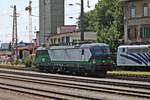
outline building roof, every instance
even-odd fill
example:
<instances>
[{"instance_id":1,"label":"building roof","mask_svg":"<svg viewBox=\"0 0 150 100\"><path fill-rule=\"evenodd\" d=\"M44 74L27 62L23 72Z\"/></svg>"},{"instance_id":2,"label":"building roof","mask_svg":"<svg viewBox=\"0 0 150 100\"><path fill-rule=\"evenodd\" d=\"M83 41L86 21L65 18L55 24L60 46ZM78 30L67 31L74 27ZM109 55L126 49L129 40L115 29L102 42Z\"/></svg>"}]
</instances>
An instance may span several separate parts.
<instances>
[{"instance_id":1,"label":"building roof","mask_svg":"<svg viewBox=\"0 0 150 100\"><path fill-rule=\"evenodd\" d=\"M150 46L150 45L124 45L117 47L120 48L145 48L143 47L149 48Z\"/></svg>"},{"instance_id":2,"label":"building roof","mask_svg":"<svg viewBox=\"0 0 150 100\"><path fill-rule=\"evenodd\" d=\"M89 48L95 46L110 46L108 44L102 43L92 43L90 44L85 44L81 45L81 48Z\"/></svg>"},{"instance_id":3,"label":"building roof","mask_svg":"<svg viewBox=\"0 0 150 100\"><path fill-rule=\"evenodd\" d=\"M125 1L131 1L129 0L119 0L124 2Z\"/></svg>"}]
</instances>

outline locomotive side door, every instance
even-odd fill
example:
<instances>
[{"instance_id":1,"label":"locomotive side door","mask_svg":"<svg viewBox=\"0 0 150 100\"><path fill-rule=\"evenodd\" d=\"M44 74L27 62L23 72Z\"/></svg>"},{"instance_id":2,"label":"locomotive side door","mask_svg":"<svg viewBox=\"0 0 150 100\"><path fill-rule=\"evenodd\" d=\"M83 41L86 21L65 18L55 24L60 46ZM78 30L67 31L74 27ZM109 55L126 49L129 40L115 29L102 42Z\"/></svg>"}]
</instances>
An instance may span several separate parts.
<instances>
[{"instance_id":1,"label":"locomotive side door","mask_svg":"<svg viewBox=\"0 0 150 100\"><path fill-rule=\"evenodd\" d=\"M85 60L84 53L85 55L85 50L83 49L82 48L81 55L81 61L84 61Z\"/></svg>"},{"instance_id":2,"label":"locomotive side door","mask_svg":"<svg viewBox=\"0 0 150 100\"><path fill-rule=\"evenodd\" d=\"M128 55L128 50L127 52L128 48L122 48L122 52L121 50L122 54L129 56ZM120 60L123 65L126 64L126 59L123 57L122 56Z\"/></svg>"}]
</instances>

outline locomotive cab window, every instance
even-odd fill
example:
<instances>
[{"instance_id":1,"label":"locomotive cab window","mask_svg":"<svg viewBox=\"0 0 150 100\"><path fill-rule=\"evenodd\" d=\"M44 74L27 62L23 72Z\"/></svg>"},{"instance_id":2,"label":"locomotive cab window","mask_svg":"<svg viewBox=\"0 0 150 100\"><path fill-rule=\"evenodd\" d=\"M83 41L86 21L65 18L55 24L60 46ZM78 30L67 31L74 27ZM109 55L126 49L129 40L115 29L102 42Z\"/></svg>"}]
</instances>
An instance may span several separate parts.
<instances>
[{"instance_id":1,"label":"locomotive cab window","mask_svg":"<svg viewBox=\"0 0 150 100\"><path fill-rule=\"evenodd\" d=\"M148 52L150 52L150 46L148 46Z\"/></svg>"},{"instance_id":2,"label":"locomotive cab window","mask_svg":"<svg viewBox=\"0 0 150 100\"><path fill-rule=\"evenodd\" d=\"M84 49L82 49L82 51L81 55L84 55Z\"/></svg>"},{"instance_id":3,"label":"locomotive cab window","mask_svg":"<svg viewBox=\"0 0 150 100\"><path fill-rule=\"evenodd\" d=\"M35 53L39 55L45 54L48 54L47 50L39 50Z\"/></svg>"},{"instance_id":4,"label":"locomotive cab window","mask_svg":"<svg viewBox=\"0 0 150 100\"><path fill-rule=\"evenodd\" d=\"M141 53L148 52L148 48L129 48L128 51L130 53Z\"/></svg>"},{"instance_id":5,"label":"locomotive cab window","mask_svg":"<svg viewBox=\"0 0 150 100\"><path fill-rule=\"evenodd\" d=\"M108 46L96 46L92 47L91 51L94 56L105 55L110 55L110 50Z\"/></svg>"}]
</instances>

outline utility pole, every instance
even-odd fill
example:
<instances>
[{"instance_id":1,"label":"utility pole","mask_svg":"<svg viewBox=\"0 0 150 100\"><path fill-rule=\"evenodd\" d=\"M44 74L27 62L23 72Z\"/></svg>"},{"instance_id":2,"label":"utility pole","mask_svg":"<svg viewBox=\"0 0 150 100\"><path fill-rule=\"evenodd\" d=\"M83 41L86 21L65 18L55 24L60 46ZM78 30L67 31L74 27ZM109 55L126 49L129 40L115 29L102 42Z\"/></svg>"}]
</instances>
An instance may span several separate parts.
<instances>
[{"instance_id":1,"label":"utility pole","mask_svg":"<svg viewBox=\"0 0 150 100\"><path fill-rule=\"evenodd\" d=\"M32 4L31 6L32 2L33 1L29 1L29 5L24 9L29 12L29 40L32 44Z\"/></svg>"},{"instance_id":2,"label":"utility pole","mask_svg":"<svg viewBox=\"0 0 150 100\"><path fill-rule=\"evenodd\" d=\"M126 7L123 8L124 12L124 24L125 22L124 27L124 43L128 43L128 10L129 12L128 6L126 1L125 0L124 5Z\"/></svg>"},{"instance_id":3,"label":"utility pole","mask_svg":"<svg viewBox=\"0 0 150 100\"><path fill-rule=\"evenodd\" d=\"M18 40L17 33L17 16L16 9L16 5L14 5L13 10L13 24L12 37L12 53L13 55L16 54L16 59L18 59L18 49L17 44ZM16 53L14 53L14 46L16 49Z\"/></svg>"},{"instance_id":4,"label":"utility pole","mask_svg":"<svg viewBox=\"0 0 150 100\"><path fill-rule=\"evenodd\" d=\"M46 17L45 19L46 15L45 13L47 12L45 10L46 6L45 8L46 3L45 0L44 0L43 4L44 3L44 37L43 35L44 39L43 37L44 41L43 41L45 46L46 43L45 38L46 33L45 32L46 32L45 27L45 21Z\"/></svg>"},{"instance_id":5,"label":"utility pole","mask_svg":"<svg viewBox=\"0 0 150 100\"><path fill-rule=\"evenodd\" d=\"M82 42L83 40L84 42L84 4L83 0L81 0L81 10L80 21L80 25L81 37L80 37Z\"/></svg>"}]
</instances>

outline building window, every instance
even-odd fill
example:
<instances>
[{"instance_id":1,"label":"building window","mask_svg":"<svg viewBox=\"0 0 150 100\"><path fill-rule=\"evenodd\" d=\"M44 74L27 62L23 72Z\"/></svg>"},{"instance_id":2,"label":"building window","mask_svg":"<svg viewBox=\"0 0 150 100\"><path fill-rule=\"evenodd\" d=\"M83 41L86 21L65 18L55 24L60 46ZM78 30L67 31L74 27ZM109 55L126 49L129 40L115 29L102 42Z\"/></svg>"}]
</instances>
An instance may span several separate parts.
<instances>
[{"instance_id":1,"label":"building window","mask_svg":"<svg viewBox=\"0 0 150 100\"><path fill-rule=\"evenodd\" d=\"M69 43L70 41L70 37L68 35L66 38L66 43Z\"/></svg>"},{"instance_id":2,"label":"building window","mask_svg":"<svg viewBox=\"0 0 150 100\"><path fill-rule=\"evenodd\" d=\"M135 2L132 2L131 5L131 18L137 17L136 16L136 7Z\"/></svg>"},{"instance_id":3,"label":"building window","mask_svg":"<svg viewBox=\"0 0 150 100\"><path fill-rule=\"evenodd\" d=\"M51 44L53 44L53 39L51 39Z\"/></svg>"},{"instance_id":4,"label":"building window","mask_svg":"<svg viewBox=\"0 0 150 100\"><path fill-rule=\"evenodd\" d=\"M138 35L137 30L135 26L131 27L128 29L128 37L129 39L133 39L137 38L137 33Z\"/></svg>"},{"instance_id":5,"label":"building window","mask_svg":"<svg viewBox=\"0 0 150 100\"><path fill-rule=\"evenodd\" d=\"M140 37L143 38L150 38L150 27L144 27L140 28Z\"/></svg>"},{"instance_id":6,"label":"building window","mask_svg":"<svg viewBox=\"0 0 150 100\"><path fill-rule=\"evenodd\" d=\"M59 37L58 39L58 43L59 45L61 41Z\"/></svg>"},{"instance_id":7,"label":"building window","mask_svg":"<svg viewBox=\"0 0 150 100\"><path fill-rule=\"evenodd\" d=\"M132 18L136 17L135 12L135 8L131 8L131 16Z\"/></svg>"},{"instance_id":8,"label":"building window","mask_svg":"<svg viewBox=\"0 0 150 100\"><path fill-rule=\"evenodd\" d=\"M65 42L65 37L62 37L61 40L62 40L62 44L66 43Z\"/></svg>"},{"instance_id":9,"label":"building window","mask_svg":"<svg viewBox=\"0 0 150 100\"><path fill-rule=\"evenodd\" d=\"M54 43L55 45L56 43L56 39L55 37L53 41Z\"/></svg>"},{"instance_id":10,"label":"building window","mask_svg":"<svg viewBox=\"0 0 150 100\"><path fill-rule=\"evenodd\" d=\"M149 12L148 14L149 11L148 8L148 4L146 3L144 3L143 6L143 16L149 16Z\"/></svg>"},{"instance_id":11,"label":"building window","mask_svg":"<svg viewBox=\"0 0 150 100\"><path fill-rule=\"evenodd\" d=\"M127 34L129 39L131 39L131 34L130 29L128 29Z\"/></svg>"}]
</instances>

